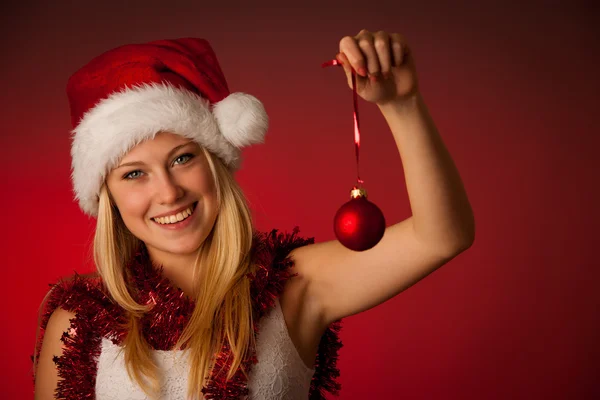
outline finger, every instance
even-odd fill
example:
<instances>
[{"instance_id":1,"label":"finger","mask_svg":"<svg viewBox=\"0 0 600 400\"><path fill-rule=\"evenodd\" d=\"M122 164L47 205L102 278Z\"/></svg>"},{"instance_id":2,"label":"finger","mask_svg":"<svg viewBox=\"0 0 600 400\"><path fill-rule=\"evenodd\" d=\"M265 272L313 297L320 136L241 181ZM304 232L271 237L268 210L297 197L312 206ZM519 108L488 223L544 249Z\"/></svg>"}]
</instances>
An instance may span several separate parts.
<instances>
[{"instance_id":1,"label":"finger","mask_svg":"<svg viewBox=\"0 0 600 400\"><path fill-rule=\"evenodd\" d=\"M406 54L408 54L408 47L404 38L402 34L395 33L390 34L391 49L393 57L394 66L399 66L403 64Z\"/></svg>"},{"instance_id":2,"label":"finger","mask_svg":"<svg viewBox=\"0 0 600 400\"><path fill-rule=\"evenodd\" d=\"M378 57L374 45L374 39L372 34L361 31L357 37L358 45L360 49L364 55L366 59L367 64L367 68L370 76L376 77L379 75L381 70Z\"/></svg>"},{"instance_id":3,"label":"finger","mask_svg":"<svg viewBox=\"0 0 600 400\"><path fill-rule=\"evenodd\" d=\"M366 63L363 55L356 41L353 37L349 36L344 36L340 41L339 47L340 53L344 53L349 61L350 64L358 74L365 77L367 76Z\"/></svg>"},{"instance_id":4,"label":"finger","mask_svg":"<svg viewBox=\"0 0 600 400\"><path fill-rule=\"evenodd\" d=\"M392 62L392 56L390 46L390 37L385 31L379 31L374 34L374 47L378 57L379 63L381 69L381 73L386 77L390 76L389 75Z\"/></svg>"},{"instance_id":5,"label":"finger","mask_svg":"<svg viewBox=\"0 0 600 400\"><path fill-rule=\"evenodd\" d=\"M336 55L336 59L340 62L343 68L346 75L347 80L350 87L352 86L352 76L351 78L352 71L349 60L345 54L340 52Z\"/></svg>"},{"instance_id":6,"label":"finger","mask_svg":"<svg viewBox=\"0 0 600 400\"><path fill-rule=\"evenodd\" d=\"M353 89L352 75L353 71L350 62L347 57L344 53L337 53L336 58L341 64L343 68L346 75L347 81L349 88ZM364 87L368 78L363 78L357 74L355 83L356 85L356 90L360 92Z\"/></svg>"}]
</instances>

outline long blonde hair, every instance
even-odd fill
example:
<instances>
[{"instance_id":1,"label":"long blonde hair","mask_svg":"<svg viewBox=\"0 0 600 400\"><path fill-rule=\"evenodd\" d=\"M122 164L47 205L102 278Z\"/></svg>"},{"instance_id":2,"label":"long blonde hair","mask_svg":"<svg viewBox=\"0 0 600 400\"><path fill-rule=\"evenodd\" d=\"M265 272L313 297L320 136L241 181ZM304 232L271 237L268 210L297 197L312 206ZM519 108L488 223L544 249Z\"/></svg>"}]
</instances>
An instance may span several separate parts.
<instances>
[{"instance_id":1,"label":"long blonde hair","mask_svg":"<svg viewBox=\"0 0 600 400\"><path fill-rule=\"evenodd\" d=\"M188 398L198 398L214 367L214 356L227 339L234 358L226 379L230 380L251 347L255 345L250 284L246 276L253 268L250 257L253 234L253 225L251 213L243 192L226 166L208 150L202 148L212 172L216 188L219 210L213 229L199 248L194 270L196 293L194 310L173 350L189 349L190 372L188 382ZM142 335L140 319L151 306L136 303L128 289L126 264L142 243L125 226L105 184L100 191L98 219L93 243L93 256L99 275L112 298L126 311L128 332L123 344L124 358L128 373L150 397L159 396L160 388L157 366L152 357L150 347ZM196 272L203 271L203 275Z\"/></svg>"}]
</instances>

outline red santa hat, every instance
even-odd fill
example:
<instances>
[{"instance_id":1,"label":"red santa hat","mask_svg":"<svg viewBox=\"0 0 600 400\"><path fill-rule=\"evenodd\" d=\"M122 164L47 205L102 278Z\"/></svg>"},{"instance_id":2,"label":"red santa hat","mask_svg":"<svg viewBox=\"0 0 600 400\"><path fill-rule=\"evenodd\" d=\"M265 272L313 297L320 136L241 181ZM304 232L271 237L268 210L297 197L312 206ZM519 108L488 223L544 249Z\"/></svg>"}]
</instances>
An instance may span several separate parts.
<instances>
[{"instance_id":1,"label":"red santa hat","mask_svg":"<svg viewBox=\"0 0 600 400\"><path fill-rule=\"evenodd\" d=\"M206 40L194 37L121 46L96 57L70 77L67 86L73 128L71 153L72 159L72 179L75 196L81 209L90 216L97 216L99 190L107 174L132 147L162 131L168 131L192 139L219 157L233 173L241 166L241 148L252 144L263 143L268 126L268 116L261 102L253 96L242 93L230 93L214 51Z\"/></svg>"}]
</instances>

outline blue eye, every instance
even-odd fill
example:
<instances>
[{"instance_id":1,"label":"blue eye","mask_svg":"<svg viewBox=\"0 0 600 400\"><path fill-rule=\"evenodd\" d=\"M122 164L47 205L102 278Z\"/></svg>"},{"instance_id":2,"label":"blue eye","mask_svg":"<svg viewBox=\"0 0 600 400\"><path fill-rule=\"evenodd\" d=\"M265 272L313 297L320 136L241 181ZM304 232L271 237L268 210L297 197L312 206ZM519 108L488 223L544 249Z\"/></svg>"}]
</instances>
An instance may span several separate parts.
<instances>
[{"instance_id":1,"label":"blue eye","mask_svg":"<svg viewBox=\"0 0 600 400\"><path fill-rule=\"evenodd\" d=\"M179 163L184 164L194 157L194 155L189 153L188 153L178 156L175 160L176 163L177 161L178 160L185 159L185 161Z\"/></svg>"},{"instance_id":2,"label":"blue eye","mask_svg":"<svg viewBox=\"0 0 600 400\"><path fill-rule=\"evenodd\" d=\"M184 164L194 157L194 154L187 153L179 156L174 160L174 164ZM143 172L140 170L135 170L128 173L123 176L123 179L128 180L134 180L139 178Z\"/></svg>"},{"instance_id":3,"label":"blue eye","mask_svg":"<svg viewBox=\"0 0 600 400\"><path fill-rule=\"evenodd\" d=\"M123 176L123 179L134 180L132 179L137 179L141 173L141 171L139 170L134 170L136 171L132 171ZM136 176L132 176L133 174L137 174L135 173L139 174Z\"/></svg>"}]
</instances>

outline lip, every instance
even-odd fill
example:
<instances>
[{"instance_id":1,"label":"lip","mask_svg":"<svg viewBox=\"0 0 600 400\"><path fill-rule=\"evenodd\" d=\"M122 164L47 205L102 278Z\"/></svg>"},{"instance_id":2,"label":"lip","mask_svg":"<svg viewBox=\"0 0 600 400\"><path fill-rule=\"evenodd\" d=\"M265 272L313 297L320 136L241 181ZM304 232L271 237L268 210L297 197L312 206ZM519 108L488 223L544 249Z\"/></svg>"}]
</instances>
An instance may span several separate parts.
<instances>
[{"instance_id":1,"label":"lip","mask_svg":"<svg viewBox=\"0 0 600 400\"><path fill-rule=\"evenodd\" d=\"M196 202L193 202L189 204L178 209L164 213L153 216L151 219L155 218L164 217L172 215L176 215L176 214L185 210L188 208L193 206Z\"/></svg>"},{"instance_id":2,"label":"lip","mask_svg":"<svg viewBox=\"0 0 600 400\"><path fill-rule=\"evenodd\" d=\"M156 221L152 219L152 222L161 228L168 230L177 230L182 229L186 227L192 223L195 219L197 214L198 204L193 208L192 214L187 218L181 221L175 223L169 224L161 224ZM196 203L191 203L194 204ZM169 215L171 214L166 214Z\"/></svg>"}]
</instances>

